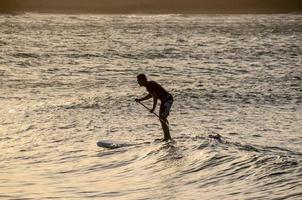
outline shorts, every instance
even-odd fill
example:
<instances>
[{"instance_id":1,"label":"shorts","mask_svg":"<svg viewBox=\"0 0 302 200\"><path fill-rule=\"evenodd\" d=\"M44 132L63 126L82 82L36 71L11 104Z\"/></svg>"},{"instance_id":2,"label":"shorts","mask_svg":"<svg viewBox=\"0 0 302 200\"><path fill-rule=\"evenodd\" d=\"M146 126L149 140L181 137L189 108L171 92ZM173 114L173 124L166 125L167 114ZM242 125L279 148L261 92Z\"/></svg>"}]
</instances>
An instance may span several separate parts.
<instances>
[{"instance_id":1,"label":"shorts","mask_svg":"<svg viewBox=\"0 0 302 200\"><path fill-rule=\"evenodd\" d=\"M173 103L173 97L170 95L161 102L159 114L160 118L167 118L169 114L171 107Z\"/></svg>"}]
</instances>

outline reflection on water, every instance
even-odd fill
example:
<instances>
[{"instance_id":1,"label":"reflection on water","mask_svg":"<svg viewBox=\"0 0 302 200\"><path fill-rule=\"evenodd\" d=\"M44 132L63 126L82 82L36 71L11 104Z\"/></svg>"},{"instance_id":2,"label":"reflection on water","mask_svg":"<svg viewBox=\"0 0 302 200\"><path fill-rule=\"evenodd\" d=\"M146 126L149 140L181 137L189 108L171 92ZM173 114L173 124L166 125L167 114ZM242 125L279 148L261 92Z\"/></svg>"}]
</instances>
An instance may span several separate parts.
<instances>
[{"instance_id":1,"label":"reflection on water","mask_svg":"<svg viewBox=\"0 0 302 200\"><path fill-rule=\"evenodd\" d=\"M25 14L15 16L1 15L0 20L0 81L0 148L0 197L4 199L74 199L78 198L115 199L273 199L301 199L301 128L301 89L302 85L301 50L301 15L163 15L153 16L51 15ZM169 119L174 143L162 143L155 140L163 137L158 120L144 108L133 101L145 90L137 85L136 75L140 73L146 73L150 78L159 82L172 93L175 99ZM100 140L113 140L133 144L129 146L113 149L100 148L95 144ZM151 101L146 104L151 107ZM217 138L217 133L223 137Z\"/></svg>"}]
</instances>

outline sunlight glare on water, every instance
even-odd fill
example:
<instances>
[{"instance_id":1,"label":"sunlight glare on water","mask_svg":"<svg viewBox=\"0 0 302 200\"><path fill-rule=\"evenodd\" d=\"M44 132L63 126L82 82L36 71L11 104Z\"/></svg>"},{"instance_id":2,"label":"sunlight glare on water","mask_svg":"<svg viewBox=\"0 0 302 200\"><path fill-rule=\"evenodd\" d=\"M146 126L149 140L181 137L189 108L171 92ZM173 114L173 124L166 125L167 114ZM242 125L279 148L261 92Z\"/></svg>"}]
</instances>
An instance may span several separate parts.
<instances>
[{"instance_id":1,"label":"sunlight glare on water","mask_svg":"<svg viewBox=\"0 0 302 200\"><path fill-rule=\"evenodd\" d=\"M302 119L302 81L301 48L302 28L302 15L120 15L59 15L23 14L23 15L0 15L0 148L0 199L9 199L193 199L301 199ZM158 119L133 100L146 94L145 89L138 86L135 76L140 73L145 73L151 79L163 85L175 97L169 121L175 143L157 142L163 135ZM128 142L129 146L113 149L100 148L95 144L101 140ZM145 101L146 105L151 109L152 101Z\"/></svg>"}]
</instances>

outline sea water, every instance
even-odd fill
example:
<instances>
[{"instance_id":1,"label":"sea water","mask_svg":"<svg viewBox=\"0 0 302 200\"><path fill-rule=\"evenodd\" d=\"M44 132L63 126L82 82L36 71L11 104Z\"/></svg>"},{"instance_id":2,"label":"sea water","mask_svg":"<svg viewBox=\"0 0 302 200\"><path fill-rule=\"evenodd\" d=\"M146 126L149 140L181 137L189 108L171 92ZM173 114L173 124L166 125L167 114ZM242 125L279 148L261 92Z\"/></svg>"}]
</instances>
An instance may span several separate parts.
<instances>
[{"instance_id":1,"label":"sea water","mask_svg":"<svg viewBox=\"0 0 302 200\"><path fill-rule=\"evenodd\" d=\"M283 15L55 15L26 13L19 15L0 15L0 199L192 199L302 199L302 22L302 15L287 14ZM147 95L145 89L137 84L136 75L144 72L150 80L155 80L173 95L174 102L169 118L171 135L175 143L156 142L163 134L158 119L142 106L136 103L133 99ZM115 140L138 145L114 149L99 148L96 144L99 140ZM142 102L151 109L152 100ZM222 135L220 140L210 135Z\"/></svg>"}]
</instances>

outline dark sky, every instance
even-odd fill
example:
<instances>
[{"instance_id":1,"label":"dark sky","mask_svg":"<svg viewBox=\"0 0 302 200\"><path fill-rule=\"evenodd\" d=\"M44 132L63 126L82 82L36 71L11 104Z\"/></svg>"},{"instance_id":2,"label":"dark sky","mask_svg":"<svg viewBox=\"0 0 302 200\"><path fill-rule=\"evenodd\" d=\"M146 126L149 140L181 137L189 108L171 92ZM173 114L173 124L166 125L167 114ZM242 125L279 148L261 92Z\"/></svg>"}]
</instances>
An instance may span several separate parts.
<instances>
[{"instance_id":1,"label":"dark sky","mask_svg":"<svg viewBox=\"0 0 302 200\"><path fill-rule=\"evenodd\" d=\"M72 12L87 13L271 13L294 12L302 12L302 0L0 0L0 12L21 12L25 11L42 12L53 12L68 13Z\"/></svg>"}]
</instances>

